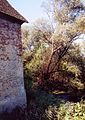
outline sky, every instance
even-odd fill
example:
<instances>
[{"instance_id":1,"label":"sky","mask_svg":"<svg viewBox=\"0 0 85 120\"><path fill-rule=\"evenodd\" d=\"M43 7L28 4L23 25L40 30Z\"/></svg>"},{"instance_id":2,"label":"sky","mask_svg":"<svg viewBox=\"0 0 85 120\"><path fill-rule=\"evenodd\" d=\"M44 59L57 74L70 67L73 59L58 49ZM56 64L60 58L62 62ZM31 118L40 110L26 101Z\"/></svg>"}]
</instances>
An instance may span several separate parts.
<instances>
[{"instance_id":1,"label":"sky","mask_svg":"<svg viewBox=\"0 0 85 120\"><path fill-rule=\"evenodd\" d=\"M20 14L26 18L29 22L30 23L34 22L36 19L44 17L46 18L46 13L45 13L43 8L41 7L43 2L43 1L47 1L45 0L8 0L8 1ZM81 0L81 1L85 6L85 0Z\"/></svg>"},{"instance_id":2,"label":"sky","mask_svg":"<svg viewBox=\"0 0 85 120\"><path fill-rule=\"evenodd\" d=\"M43 8L41 6L43 2L43 1L47 1L45 0L8 0L11 5L22 15L26 18L29 22L30 23L34 21L39 18L46 17L46 15ZM81 0L81 2L85 4L85 0Z\"/></svg>"},{"instance_id":3,"label":"sky","mask_svg":"<svg viewBox=\"0 0 85 120\"><path fill-rule=\"evenodd\" d=\"M45 16L45 13L42 7L40 6L42 6L42 2L45 0L8 0L9 3L22 15L30 22L32 22L39 18L41 18Z\"/></svg>"}]
</instances>

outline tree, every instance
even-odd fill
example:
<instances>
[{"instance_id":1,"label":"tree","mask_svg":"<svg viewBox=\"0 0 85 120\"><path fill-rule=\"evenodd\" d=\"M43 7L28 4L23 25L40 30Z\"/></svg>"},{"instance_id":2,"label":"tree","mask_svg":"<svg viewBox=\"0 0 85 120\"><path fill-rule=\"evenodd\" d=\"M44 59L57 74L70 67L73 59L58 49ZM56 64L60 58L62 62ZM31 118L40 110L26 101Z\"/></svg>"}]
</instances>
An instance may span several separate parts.
<instances>
[{"instance_id":1,"label":"tree","mask_svg":"<svg viewBox=\"0 0 85 120\"><path fill-rule=\"evenodd\" d=\"M50 47L52 47L50 56L48 61L47 70L45 72L44 78L45 80L50 78L50 74L51 75L57 71L59 70L59 66L60 62L64 56L67 52L73 42L73 41L77 40L80 36L82 34L85 32L85 25L84 27L85 19L85 9L82 3L78 0L54 0L51 2L53 6L53 11L54 11L53 13L55 20L57 24L57 25L55 29L54 33L53 33L51 38L50 41L52 41L52 46ZM56 57L56 61L54 63L53 60L54 62L54 57ZM47 77L49 78L46 78Z\"/></svg>"},{"instance_id":2,"label":"tree","mask_svg":"<svg viewBox=\"0 0 85 120\"><path fill-rule=\"evenodd\" d=\"M54 79L54 77L59 75L59 71L60 69L61 63L64 57L68 52L73 42L78 39L81 35L85 33L85 8L81 2L80 0L51 0L52 12L54 20L56 24L55 26L51 24L47 24L49 23L46 21L40 20L36 21L34 25L32 26L30 38L29 38L31 41L31 45L35 48L32 53L33 53L32 56L32 64L31 68L33 68L33 60L34 59L39 57L40 56L37 56L41 54L41 56L39 60L41 61L43 61L38 63L38 72L40 72L40 75L38 75L39 80L40 80L44 81L42 82L48 85L49 81ZM30 67L31 62L30 60L28 67L29 65ZM38 51L38 55L35 54L37 54Z\"/></svg>"}]
</instances>

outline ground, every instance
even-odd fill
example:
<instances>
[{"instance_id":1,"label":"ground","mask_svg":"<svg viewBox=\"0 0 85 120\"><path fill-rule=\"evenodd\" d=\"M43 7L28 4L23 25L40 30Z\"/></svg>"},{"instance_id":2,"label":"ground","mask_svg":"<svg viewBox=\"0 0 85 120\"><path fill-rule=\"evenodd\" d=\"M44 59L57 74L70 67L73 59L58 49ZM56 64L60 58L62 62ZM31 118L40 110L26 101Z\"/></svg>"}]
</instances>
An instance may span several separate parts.
<instances>
[{"instance_id":1,"label":"ground","mask_svg":"<svg viewBox=\"0 0 85 120\"><path fill-rule=\"evenodd\" d=\"M56 91L49 93L48 93L45 91L38 89L36 89L31 91L27 94L29 94L28 99L28 107L27 109L23 109L18 107L10 113L8 113L6 112L0 115L0 120L63 120L61 119L66 120L85 120L84 118L85 114L85 108L84 103L79 102L77 101L75 102L70 100L69 95L68 93L64 93L63 91ZM75 114L76 113L78 114Z\"/></svg>"}]
</instances>

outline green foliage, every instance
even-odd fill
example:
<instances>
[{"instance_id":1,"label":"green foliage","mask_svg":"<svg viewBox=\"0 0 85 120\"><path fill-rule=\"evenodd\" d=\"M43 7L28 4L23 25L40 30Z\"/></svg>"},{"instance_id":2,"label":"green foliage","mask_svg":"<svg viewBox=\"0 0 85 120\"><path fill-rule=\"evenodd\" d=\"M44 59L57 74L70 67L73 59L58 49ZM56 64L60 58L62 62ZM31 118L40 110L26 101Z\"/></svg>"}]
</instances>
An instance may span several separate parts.
<instances>
[{"instance_id":1,"label":"green foliage","mask_svg":"<svg viewBox=\"0 0 85 120\"><path fill-rule=\"evenodd\" d=\"M82 53L80 47L72 43L77 40L83 35L81 34L85 34L85 8L83 4L82 4L80 0L51 0L50 5L49 7L52 8L48 11L51 13L52 20L48 20L39 19L33 23L31 27L25 32L27 33L23 33L24 37L23 36L24 48L24 59L25 77L27 88L28 97L31 98L29 105L29 116L35 120L37 119L44 120L85 120L85 109L84 102L76 102L78 103L66 102L66 101L73 98L78 100L81 99L83 92L81 92L85 90L85 57ZM50 94L50 90L52 92L57 89L69 92L71 97L68 98L66 94L62 99L62 95L58 96L56 94L56 98L53 94ZM41 91L41 87L49 93L44 92L46 91ZM48 12L49 17L50 19L50 15Z\"/></svg>"},{"instance_id":2,"label":"green foliage","mask_svg":"<svg viewBox=\"0 0 85 120\"><path fill-rule=\"evenodd\" d=\"M40 69L40 68L43 63L42 52L43 52L41 47L39 47L37 51L33 57L33 58L30 63L29 62L27 67L31 72L35 72Z\"/></svg>"},{"instance_id":3,"label":"green foliage","mask_svg":"<svg viewBox=\"0 0 85 120\"><path fill-rule=\"evenodd\" d=\"M36 90L33 95L35 99L32 99L30 104L29 102L29 110L31 111L30 114L30 118L41 120L41 119L44 120L85 120L85 101L81 100L81 101L76 103L70 102L69 102L66 100L62 100L62 97L57 96L57 95L55 96L52 94L51 93L49 94L44 91L42 91L38 89L37 88L37 92Z\"/></svg>"},{"instance_id":4,"label":"green foliage","mask_svg":"<svg viewBox=\"0 0 85 120\"><path fill-rule=\"evenodd\" d=\"M74 76L78 76L80 74L80 70L79 70L78 66L71 63L64 62L62 65L62 70L67 70L65 71L70 72L74 74L76 75Z\"/></svg>"},{"instance_id":5,"label":"green foliage","mask_svg":"<svg viewBox=\"0 0 85 120\"><path fill-rule=\"evenodd\" d=\"M59 108L57 105L51 106L50 105L46 111L46 116L48 119L49 120L85 120L85 109L84 100L83 102L79 102L75 103L67 102L64 104L61 103Z\"/></svg>"},{"instance_id":6,"label":"green foliage","mask_svg":"<svg viewBox=\"0 0 85 120\"><path fill-rule=\"evenodd\" d=\"M85 120L85 104L84 106L85 103L83 102L79 102L81 103L78 102L76 103L67 103L63 105L61 105L58 112L58 117L59 115L58 119L60 120L64 119L62 120Z\"/></svg>"},{"instance_id":7,"label":"green foliage","mask_svg":"<svg viewBox=\"0 0 85 120\"><path fill-rule=\"evenodd\" d=\"M85 81L84 77L85 79L84 71L85 73L85 68L84 56L81 54L79 46L72 44L74 41L79 39L85 32L85 28L84 24L85 20L85 16L84 12L85 12L84 6L81 2L80 0L70 0L68 3L68 0L52 0L49 7L51 12L51 16L53 13L53 20L55 17L55 23L54 25L54 21L50 20L39 19L37 20L25 31L25 29L24 28L23 34L23 38L24 54L23 56L25 60L25 65L26 69L31 72L31 77L33 81L42 81L43 83L43 88L49 87L47 88L51 89L50 88L55 89L59 86L64 89L67 85L67 88L72 87L70 88L80 89L81 87L84 88Z\"/></svg>"}]
</instances>

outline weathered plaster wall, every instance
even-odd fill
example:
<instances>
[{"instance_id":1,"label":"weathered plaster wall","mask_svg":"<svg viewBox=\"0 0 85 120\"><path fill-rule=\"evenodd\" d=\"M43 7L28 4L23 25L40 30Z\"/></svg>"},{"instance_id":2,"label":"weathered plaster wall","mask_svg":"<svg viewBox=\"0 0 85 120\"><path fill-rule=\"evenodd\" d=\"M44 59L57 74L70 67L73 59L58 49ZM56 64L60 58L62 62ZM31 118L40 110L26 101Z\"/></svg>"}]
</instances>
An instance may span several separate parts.
<instances>
[{"instance_id":1,"label":"weathered plaster wall","mask_svg":"<svg viewBox=\"0 0 85 120\"><path fill-rule=\"evenodd\" d=\"M26 105L26 97L24 88L23 75L23 67L22 63L21 56L20 57L22 51L21 34L21 26L19 24L10 22L6 20L0 19L0 111L6 111L4 110L10 111L10 110L18 105L19 106Z\"/></svg>"}]
</instances>

